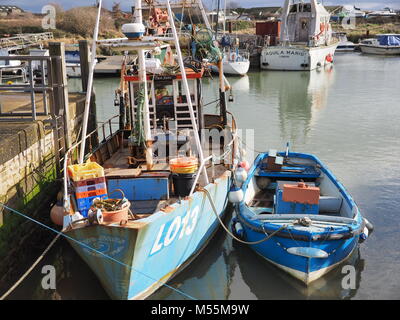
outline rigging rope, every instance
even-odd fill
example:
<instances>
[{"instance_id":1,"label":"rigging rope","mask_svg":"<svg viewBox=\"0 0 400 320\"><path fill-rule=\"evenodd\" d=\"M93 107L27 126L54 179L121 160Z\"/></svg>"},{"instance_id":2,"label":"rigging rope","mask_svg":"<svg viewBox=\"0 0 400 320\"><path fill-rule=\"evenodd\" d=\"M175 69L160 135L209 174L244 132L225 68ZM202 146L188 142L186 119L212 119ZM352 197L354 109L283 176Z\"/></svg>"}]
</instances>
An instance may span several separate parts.
<instances>
[{"instance_id":1,"label":"rigging rope","mask_svg":"<svg viewBox=\"0 0 400 320\"><path fill-rule=\"evenodd\" d=\"M122 262L100 251L99 251L92 247L63 233L32 218L14 209L9 207L3 203L0 202L0 206L6 209L35 223L53 232L86 248L114 262L130 269L146 277L151 280L156 282L160 282L160 280L155 279L129 265ZM165 283L162 284L162 285L192 300L199 300L184 292Z\"/></svg>"},{"instance_id":2,"label":"rigging rope","mask_svg":"<svg viewBox=\"0 0 400 320\"><path fill-rule=\"evenodd\" d=\"M236 237L225 225L221 219L221 217L219 216L214 203L209 192L204 188L199 188L198 191L204 192L209 200L210 203L214 213L216 216L219 222L223 228L227 233L229 235L238 242L249 245L254 245L259 244L266 241L270 239L276 234L280 232L281 230L285 229L289 226L288 225L284 225L282 226L277 230L268 235L264 238L257 241L251 242L245 241L241 239Z\"/></svg>"},{"instance_id":3,"label":"rigging rope","mask_svg":"<svg viewBox=\"0 0 400 320\"><path fill-rule=\"evenodd\" d=\"M15 284L0 297L0 300L3 300L7 298L19 285L30 273L37 265L43 258L46 254L53 246L59 238L61 234L57 234L47 247L39 257L32 265L20 278ZM1 202L0 205L2 205Z\"/></svg>"}]
</instances>

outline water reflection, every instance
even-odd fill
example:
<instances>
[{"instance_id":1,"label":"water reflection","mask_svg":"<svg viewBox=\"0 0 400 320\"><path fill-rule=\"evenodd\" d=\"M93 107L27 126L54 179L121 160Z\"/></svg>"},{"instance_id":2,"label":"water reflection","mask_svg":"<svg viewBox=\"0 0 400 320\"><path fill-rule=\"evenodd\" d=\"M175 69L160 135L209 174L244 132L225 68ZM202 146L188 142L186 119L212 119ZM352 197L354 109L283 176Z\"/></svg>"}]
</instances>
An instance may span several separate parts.
<instances>
[{"instance_id":1,"label":"water reflection","mask_svg":"<svg viewBox=\"0 0 400 320\"><path fill-rule=\"evenodd\" d=\"M219 231L202 253L182 273L178 275L171 281L168 284L188 294L197 299L227 300L229 296L232 273L231 263L229 257L232 250L229 239L226 239L225 233L220 230ZM162 287L148 299L167 299L167 300L184 298L181 294L167 287ZM231 214L228 213L224 223L228 223Z\"/></svg>"},{"instance_id":2,"label":"water reflection","mask_svg":"<svg viewBox=\"0 0 400 320\"><path fill-rule=\"evenodd\" d=\"M329 89L334 81L334 67L329 67L319 70L314 70L310 72L288 72L282 71L259 73L260 91L269 103L274 103L277 107L281 133L281 138L294 144L298 142L304 143L309 132L316 123L319 112L326 107Z\"/></svg>"},{"instance_id":3,"label":"water reflection","mask_svg":"<svg viewBox=\"0 0 400 320\"><path fill-rule=\"evenodd\" d=\"M251 290L257 299L349 299L355 295L360 286L361 278L361 274L364 269L364 260L361 259L359 249L355 250L349 259L327 274L325 276L306 286L301 282L274 266L257 255L249 248L244 245L235 242L234 247L236 251L237 261L244 281ZM342 288L342 280L345 275L341 273L343 265L351 265L355 267L356 273L356 285L355 289L346 289Z\"/></svg>"},{"instance_id":4,"label":"water reflection","mask_svg":"<svg viewBox=\"0 0 400 320\"><path fill-rule=\"evenodd\" d=\"M168 284L198 299L259 299L263 300L284 299L349 299L355 296L360 286L362 273L364 269L364 261L361 257L359 247L355 250L348 260L321 278L307 286L266 261L254 253L249 247L231 239L224 231L220 230L212 242L198 258L186 269ZM355 266L356 274L355 289L343 289L342 284L343 277L347 274L342 274L342 268L345 264ZM150 299L183 299L182 295L167 287L163 287L150 297Z\"/></svg>"},{"instance_id":5,"label":"water reflection","mask_svg":"<svg viewBox=\"0 0 400 320\"><path fill-rule=\"evenodd\" d=\"M237 77L228 77L228 80L232 88L233 92L234 93L238 92L239 93L248 93L250 89L250 79L248 75L243 75L245 76Z\"/></svg>"}]
</instances>

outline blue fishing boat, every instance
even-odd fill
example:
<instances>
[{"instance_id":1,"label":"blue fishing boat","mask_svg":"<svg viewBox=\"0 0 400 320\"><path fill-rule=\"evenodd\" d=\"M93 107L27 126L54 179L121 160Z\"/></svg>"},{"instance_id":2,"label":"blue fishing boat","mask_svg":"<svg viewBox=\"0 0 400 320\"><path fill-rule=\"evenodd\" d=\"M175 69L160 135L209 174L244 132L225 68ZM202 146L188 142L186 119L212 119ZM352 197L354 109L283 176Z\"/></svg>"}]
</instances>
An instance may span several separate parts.
<instances>
[{"instance_id":1,"label":"blue fishing boat","mask_svg":"<svg viewBox=\"0 0 400 320\"><path fill-rule=\"evenodd\" d=\"M348 258L360 242L364 241L372 231L373 227L361 214L359 209L351 196L333 174L316 156L309 154L289 152L288 147L286 152L277 152L273 150L258 155L241 187L232 188L230 196L231 201L235 203L237 215L233 218L232 227L235 235L246 241L257 254L281 269L307 284L319 278L337 266Z\"/></svg>"},{"instance_id":2,"label":"blue fishing boat","mask_svg":"<svg viewBox=\"0 0 400 320\"><path fill-rule=\"evenodd\" d=\"M231 171L237 161L235 126L226 109L225 83L221 82L219 112L215 114L204 114L201 85L204 70L203 66L184 65L169 0L166 4L173 37L146 35L146 30L142 22L141 1L137 0L135 4L134 22L121 27L127 38L102 40L101 45L111 45L122 50L130 47L138 52L138 65L122 65L121 86L116 92L115 103L119 108L119 127L116 131L112 119L104 124L95 132L87 134L84 119L82 141L71 148L65 155L64 174L64 204L63 231L71 245L94 272L112 299L143 299L149 296L191 262L205 247L219 227L218 217L223 216L228 202L227 196L231 183ZM174 42L177 56L162 56L160 46L164 45L163 39ZM103 135L101 144L86 154L85 149L96 135ZM148 58L161 60L157 68L150 68L145 64ZM87 115L90 98L88 93L85 111ZM74 158L75 151L80 151L80 160ZM93 75L94 57L92 57L91 77ZM88 78L89 93L92 78ZM101 11L99 6L97 29Z\"/></svg>"}]
</instances>

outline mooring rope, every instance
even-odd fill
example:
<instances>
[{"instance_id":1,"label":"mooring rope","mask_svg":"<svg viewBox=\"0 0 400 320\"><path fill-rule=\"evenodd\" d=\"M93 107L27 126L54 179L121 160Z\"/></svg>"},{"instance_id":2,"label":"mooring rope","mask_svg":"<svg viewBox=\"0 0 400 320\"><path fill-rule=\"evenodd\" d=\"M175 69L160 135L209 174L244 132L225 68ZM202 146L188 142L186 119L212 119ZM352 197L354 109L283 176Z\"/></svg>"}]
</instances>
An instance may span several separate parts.
<instances>
[{"instance_id":1,"label":"mooring rope","mask_svg":"<svg viewBox=\"0 0 400 320\"><path fill-rule=\"evenodd\" d=\"M237 237L226 227L218 213L215 207L215 205L213 201L209 192L204 188L199 188L198 191L204 192L209 200L210 203L214 213L216 216L219 222L223 228L227 233L229 235L238 242L249 245L254 245L259 244L266 241L270 239L276 234L282 230L287 228L289 226L287 225L283 225L277 230L268 235L266 232L264 233L268 236L260 240L252 242L245 241Z\"/></svg>"},{"instance_id":2,"label":"mooring rope","mask_svg":"<svg viewBox=\"0 0 400 320\"><path fill-rule=\"evenodd\" d=\"M30 273L44 257L56 242L60 236L58 233L48 246L39 257L32 265L20 278L15 284L0 297L0 300L3 300L7 298L19 285Z\"/></svg>"},{"instance_id":3,"label":"mooring rope","mask_svg":"<svg viewBox=\"0 0 400 320\"><path fill-rule=\"evenodd\" d=\"M0 202L0 206L4 208L33 222L51 231L84 247L95 252L95 253L99 254L104 257L107 258L116 263L126 267L146 277L155 282L160 282L160 280L155 279L148 275L136 269L131 266L120 261L104 253L99 251L92 247L61 232L34 219L16 210L9 207L3 203ZM162 284L162 285L192 300L199 300L184 292L165 283Z\"/></svg>"}]
</instances>

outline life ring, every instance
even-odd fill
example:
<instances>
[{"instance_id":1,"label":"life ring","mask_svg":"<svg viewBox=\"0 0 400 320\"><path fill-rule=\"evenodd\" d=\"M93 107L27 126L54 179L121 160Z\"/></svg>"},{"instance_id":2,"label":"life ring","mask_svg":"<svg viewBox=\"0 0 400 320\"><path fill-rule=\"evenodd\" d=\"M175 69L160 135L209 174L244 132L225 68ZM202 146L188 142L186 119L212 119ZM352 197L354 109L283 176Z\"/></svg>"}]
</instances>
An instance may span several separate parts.
<instances>
[{"instance_id":1,"label":"life ring","mask_svg":"<svg viewBox=\"0 0 400 320\"><path fill-rule=\"evenodd\" d=\"M233 52L230 57L231 62L232 61L236 61L236 53Z\"/></svg>"},{"instance_id":2,"label":"life ring","mask_svg":"<svg viewBox=\"0 0 400 320\"><path fill-rule=\"evenodd\" d=\"M333 57L330 53L325 57L327 58L325 58L327 62L332 63L333 61Z\"/></svg>"}]
</instances>

